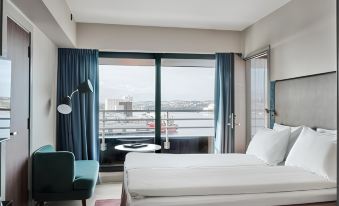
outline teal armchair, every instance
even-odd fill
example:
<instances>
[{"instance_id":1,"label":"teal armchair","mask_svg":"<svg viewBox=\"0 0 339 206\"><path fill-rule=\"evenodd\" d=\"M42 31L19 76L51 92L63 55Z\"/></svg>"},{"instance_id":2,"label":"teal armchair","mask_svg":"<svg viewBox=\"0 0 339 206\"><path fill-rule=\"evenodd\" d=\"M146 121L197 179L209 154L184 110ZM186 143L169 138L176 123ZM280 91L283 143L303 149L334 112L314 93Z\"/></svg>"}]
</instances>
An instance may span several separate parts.
<instances>
[{"instance_id":1,"label":"teal armchair","mask_svg":"<svg viewBox=\"0 0 339 206\"><path fill-rule=\"evenodd\" d=\"M86 199L90 198L93 194L98 176L99 166L98 162L93 160L83 160L75 161L73 153L65 151L57 151L50 145L46 145L34 152L32 156L32 183L33 199L40 204L43 205L45 201L77 200L82 200L82 205L86 206Z\"/></svg>"}]
</instances>

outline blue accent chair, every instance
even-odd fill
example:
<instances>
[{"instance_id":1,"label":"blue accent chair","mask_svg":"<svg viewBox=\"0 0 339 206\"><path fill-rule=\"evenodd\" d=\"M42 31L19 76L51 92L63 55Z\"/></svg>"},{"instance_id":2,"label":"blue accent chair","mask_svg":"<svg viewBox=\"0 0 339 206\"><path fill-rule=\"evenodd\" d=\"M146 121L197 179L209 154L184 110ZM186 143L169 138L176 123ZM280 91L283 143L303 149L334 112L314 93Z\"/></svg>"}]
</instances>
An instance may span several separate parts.
<instances>
[{"instance_id":1,"label":"blue accent chair","mask_svg":"<svg viewBox=\"0 0 339 206\"><path fill-rule=\"evenodd\" d=\"M76 161L73 153L65 151L57 151L50 145L46 145L35 151L32 156L32 194L33 198L38 204L43 205L45 201L79 200L82 200L82 205L86 206L86 200L92 196L97 182L99 169L99 162L92 160L82 160Z\"/></svg>"}]
</instances>

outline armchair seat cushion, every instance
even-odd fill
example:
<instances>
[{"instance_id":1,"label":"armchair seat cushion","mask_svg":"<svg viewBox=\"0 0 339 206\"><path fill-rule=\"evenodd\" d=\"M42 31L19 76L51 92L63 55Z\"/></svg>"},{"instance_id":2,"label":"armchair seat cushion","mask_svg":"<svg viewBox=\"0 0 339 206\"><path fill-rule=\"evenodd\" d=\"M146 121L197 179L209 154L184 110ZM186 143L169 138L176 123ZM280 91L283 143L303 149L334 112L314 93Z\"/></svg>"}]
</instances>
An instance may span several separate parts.
<instances>
[{"instance_id":1,"label":"armchair seat cushion","mask_svg":"<svg viewBox=\"0 0 339 206\"><path fill-rule=\"evenodd\" d=\"M98 172L99 165L97 161L91 160L77 160L79 161L75 161L75 179L73 183L73 189L76 190L90 190L95 187L96 182L98 177Z\"/></svg>"}]
</instances>

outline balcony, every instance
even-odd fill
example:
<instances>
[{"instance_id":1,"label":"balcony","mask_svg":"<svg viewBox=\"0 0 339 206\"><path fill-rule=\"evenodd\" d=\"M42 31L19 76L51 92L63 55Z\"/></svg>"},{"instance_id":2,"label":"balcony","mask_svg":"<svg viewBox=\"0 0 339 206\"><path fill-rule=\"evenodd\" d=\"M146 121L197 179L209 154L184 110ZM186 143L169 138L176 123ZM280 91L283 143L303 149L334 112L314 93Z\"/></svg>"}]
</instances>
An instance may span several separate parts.
<instances>
[{"instance_id":1,"label":"balcony","mask_svg":"<svg viewBox=\"0 0 339 206\"><path fill-rule=\"evenodd\" d=\"M100 110L99 119L99 135L101 146L101 171L112 171L121 170L125 158L126 152L120 151L113 149L117 145L127 143L154 143L155 137L155 114L154 110ZM164 142L166 137L168 137L172 147L168 150L162 149L161 153L177 153L181 154L194 153L210 153L213 151L214 121L214 110L161 110L161 142Z\"/></svg>"}]
</instances>

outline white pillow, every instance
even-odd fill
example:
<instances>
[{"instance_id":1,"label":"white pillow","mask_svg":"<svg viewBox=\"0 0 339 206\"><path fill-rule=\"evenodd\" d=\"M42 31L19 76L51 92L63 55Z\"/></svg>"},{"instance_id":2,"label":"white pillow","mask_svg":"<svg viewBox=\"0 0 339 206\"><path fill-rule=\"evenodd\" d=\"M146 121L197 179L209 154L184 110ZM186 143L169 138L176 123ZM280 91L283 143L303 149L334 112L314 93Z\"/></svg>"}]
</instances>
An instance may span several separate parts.
<instances>
[{"instance_id":1,"label":"white pillow","mask_svg":"<svg viewBox=\"0 0 339 206\"><path fill-rule=\"evenodd\" d=\"M325 133L320 133L315 131L305 126L299 137L288 156L285 163L286 166L294 166L299 167L317 174L324 177L328 178L330 180L336 181L337 161L336 159L337 155L337 145L336 143L337 139L336 135Z\"/></svg>"},{"instance_id":2,"label":"white pillow","mask_svg":"<svg viewBox=\"0 0 339 206\"><path fill-rule=\"evenodd\" d=\"M268 164L272 165L276 165L284 160L290 134L290 129L286 129L281 131L275 131L271 129L264 128L260 130L255 134L250 143L247 149L246 154L254 155Z\"/></svg>"},{"instance_id":3,"label":"white pillow","mask_svg":"<svg viewBox=\"0 0 339 206\"><path fill-rule=\"evenodd\" d=\"M337 130L330 130L321 128L317 128L317 130L316 131L320 133L327 133L335 135L337 135Z\"/></svg>"},{"instance_id":4,"label":"white pillow","mask_svg":"<svg viewBox=\"0 0 339 206\"><path fill-rule=\"evenodd\" d=\"M298 138L303 128L303 126L293 127L288 126L275 123L274 124L273 130L278 131L280 131L286 129L290 129L291 133L289 139L289 141L285 158L286 159L293 146Z\"/></svg>"}]
</instances>

